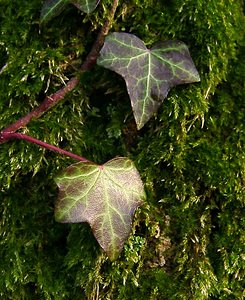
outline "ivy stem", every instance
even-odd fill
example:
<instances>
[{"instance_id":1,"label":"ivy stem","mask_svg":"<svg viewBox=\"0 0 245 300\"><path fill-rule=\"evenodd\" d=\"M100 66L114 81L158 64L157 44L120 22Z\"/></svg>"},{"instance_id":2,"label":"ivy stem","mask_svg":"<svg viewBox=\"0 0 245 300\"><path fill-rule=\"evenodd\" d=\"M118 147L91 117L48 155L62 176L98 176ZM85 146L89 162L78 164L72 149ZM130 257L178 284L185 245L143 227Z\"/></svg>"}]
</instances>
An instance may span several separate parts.
<instances>
[{"instance_id":1,"label":"ivy stem","mask_svg":"<svg viewBox=\"0 0 245 300\"><path fill-rule=\"evenodd\" d=\"M12 132L13 133L2 133L0 137L0 142L4 142L9 140L12 139L19 139L27 141L38 145L46 149L51 150L64 155L83 162L91 162L85 158L68 151L67 151L55 146L39 140L25 134Z\"/></svg>"},{"instance_id":2,"label":"ivy stem","mask_svg":"<svg viewBox=\"0 0 245 300\"><path fill-rule=\"evenodd\" d=\"M53 94L49 96L47 96L41 104L26 115L10 125L4 129L0 133L0 137L7 133L15 132L21 128L25 127L32 119L36 119L40 117L44 113L64 98L66 94L75 88L79 82L79 80L77 77L73 77L68 81L66 85L59 90ZM100 31L95 42L94 43L91 50L85 59L85 60L81 66L80 69L82 72L90 70L93 65L95 64L97 59L99 55L100 50L103 46L105 37L108 33L112 23L118 4L118 0L114 0L112 6L111 10L108 17ZM5 141L6 139L0 138L0 143Z\"/></svg>"}]
</instances>

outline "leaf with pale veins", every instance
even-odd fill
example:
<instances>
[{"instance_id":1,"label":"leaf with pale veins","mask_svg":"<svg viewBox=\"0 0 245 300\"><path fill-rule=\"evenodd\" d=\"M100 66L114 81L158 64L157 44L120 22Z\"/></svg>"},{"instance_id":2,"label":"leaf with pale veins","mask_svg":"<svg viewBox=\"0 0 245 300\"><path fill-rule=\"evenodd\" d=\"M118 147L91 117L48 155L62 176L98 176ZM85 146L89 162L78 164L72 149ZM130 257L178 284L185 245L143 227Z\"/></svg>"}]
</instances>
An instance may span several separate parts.
<instances>
[{"instance_id":1,"label":"leaf with pale veins","mask_svg":"<svg viewBox=\"0 0 245 300\"><path fill-rule=\"evenodd\" d=\"M98 242L111 260L116 259L122 249L131 229L133 215L136 208L142 204L145 198L145 194L142 181L138 172L131 160L123 157L119 157L109 161L103 165L99 165L89 162L80 162L70 166L55 178L55 180L59 188L59 195L55 210L55 217L58 222L68 223L87 222L89 223Z\"/></svg>"},{"instance_id":2,"label":"leaf with pale veins","mask_svg":"<svg viewBox=\"0 0 245 300\"><path fill-rule=\"evenodd\" d=\"M124 77L126 84L138 130L141 129L145 124L157 110L166 96L171 88L176 85L196 82L200 81L200 77L192 60L187 46L182 41L172 40L157 43L149 50L139 38L132 34L115 32L107 36L103 47L100 52L100 56L97 61L97 64L114 71Z\"/></svg>"},{"instance_id":3,"label":"leaf with pale veins","mask_svg":"<svg viewBox=\"0 0 245 300\"><path fill-rule=\"evenodd\" d=\"M100 1L101 0L46 0L43 5L41 12L40 19L41 23L46 23L52 19L53 18L57 16L65 9L66 5L70 3L74 5L80 10L86 13L91 13L97 6Z\"/></svg>"}]
</instances>

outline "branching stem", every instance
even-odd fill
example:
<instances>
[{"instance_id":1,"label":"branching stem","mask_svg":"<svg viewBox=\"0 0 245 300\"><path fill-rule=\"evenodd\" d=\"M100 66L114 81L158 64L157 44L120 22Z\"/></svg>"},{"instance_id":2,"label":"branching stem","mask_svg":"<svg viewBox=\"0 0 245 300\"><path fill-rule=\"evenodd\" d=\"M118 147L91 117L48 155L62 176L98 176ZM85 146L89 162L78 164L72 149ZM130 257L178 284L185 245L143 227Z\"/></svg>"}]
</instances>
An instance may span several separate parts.
<instances>
[{"instance_id":1,"label":"branching stem","mask_svg":"<svg viewBox=\"0 0 245 300\"><path fill-rule=\"evenodd\" d=\"M78 77L74 77L69 80L67 84L55 93L49 96L47 96L41 104L26 115L4 129L0 133L0 144L6 142L11 139L21 139L38 145L42 147L59 153L80 161L85 162L90 161L85 158L44 142L36 139L30 136L20 133L16 133L16 131L24 127L33 119L37 119L48 110L64 98L66 94L75 88L79 82ZM97 59L99 55L100 50L103 45L105 37L108 33L112 23L118 4L118 0L114 0L112 7L107 20L101 29L93 46L80 68L81 72L88 71L95 64Z\"/></svg>"},{"instance_id":2,"label":"branching stem","mask_svg":"<svg viewBox=\"0 0 245 300\"><path fill-rule=\"evenodd\" d=\"M15 132L19 129L25 127L32 119L36 119L40 117L44 113L64 98L65 95L76 87L80 80L76 77L72 77L65 86L52 95L46 97L42 103L37 107L35 108L25 116L21 118L1 131L0 134L0 142L2 142L6 139L1 138L1 137L7 133L11 133ZM92 66L96 63L100 50L103 45L105 37L108 33L112 23L116 9L118 5L118 0L114 0L112 7L107 20L101 29L93 46L91 50L87 56L80 69L82 72L90 70Z\"/></svg>"}]
</instances>

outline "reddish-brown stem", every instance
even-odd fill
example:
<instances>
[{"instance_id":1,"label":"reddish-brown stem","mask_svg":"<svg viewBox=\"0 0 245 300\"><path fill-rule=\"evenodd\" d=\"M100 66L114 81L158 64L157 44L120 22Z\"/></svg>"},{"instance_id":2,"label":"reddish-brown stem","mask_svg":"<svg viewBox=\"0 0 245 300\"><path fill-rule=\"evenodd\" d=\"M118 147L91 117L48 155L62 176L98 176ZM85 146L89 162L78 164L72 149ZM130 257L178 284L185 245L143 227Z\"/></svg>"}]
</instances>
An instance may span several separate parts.
<instances>
[{"instance_id":1,"label":"reddish-brown stem","mask_svg":"<svg viewBox=\"0 0 245 300\"><path fill-rule=\"evenodd\" d=\"M27 135L20 133L16 133L17 130L25 126L33 119L37 119L44 113L57 103L64 98L65 95L76 87L80 80L76 76L70 79L66 85L55 93L49 96L47 96L41 104L26 115L4 129L0 133L0 143L3 143L11 139L21 139L38 145L42 147L59 153L80 161L85 162L89 162L89 160L78 155L74 154L70 152L36 139ZM100 32L90 52L81 67L82 72L89 70L96 62L100 50L103 45L105 37L108 33L118 4L118 0L114 0L108 19L105 23Z\"/></svg>"},{"instance_id":2,"label":"reddish-brown stem","mask_svg":"<svg viewBox=\"0 0 245 300\"><path fill-rule=\"evenodd\" d=\"M72 77L74 78L70 79L66 86L65 86L52 95L51 96L47 96L43 102L37 107L33 109L33 110L23 117L19 119L14 123L10 125L4 129L0 132L0 136L2 134L14 132L21 128L26 126L32 119L38 118L44 113L61 100L62 100L67 93L73 89L78 84L78 80L76 77Z\"/></svg>"},{"instance_id":3,"label":"reddish-brown stem","mask_svg":"<svg viewBox=\"0 0 245 300\"><path fill-rule=\"evenodd\" d=\"M60 148L47 143L34 138L25 134L20 133L16 133L12 132L14 133L5 133L1 135L1 138L2 142L7 141L11 139L21 139L38 145L42 147L43 148L57 152L57 153L65 155L74 159L77 160L84 162L89 162L89 160L78 155L72 153L68 151L64 150Z\"/></svg>"},{"instance_id":4,"label":"reddish-brown stem","mask_svg":"<svg viewBox=\"0 0 245 300\"><path fill-rule=\"evenodd\" d=\"M5 139L1 137L7 133L15 132L19 129L26 126L32 119L36 119L40 117L44 113L57 103L64 98L65 95L76 87L79 81L78 77L72 77L68 82L65 87L62 88L55 93L49 96L47 96L41 104L26 115L4 129L0 133L0 142L4 142ZM118 4L118 0L114 0L110 13L107 20L103 26L90 52L87 56L80 69L83 72L89 70L96 62L100 50L103 45L105 37L108 33Z\"/></svg>"}]
</instances>

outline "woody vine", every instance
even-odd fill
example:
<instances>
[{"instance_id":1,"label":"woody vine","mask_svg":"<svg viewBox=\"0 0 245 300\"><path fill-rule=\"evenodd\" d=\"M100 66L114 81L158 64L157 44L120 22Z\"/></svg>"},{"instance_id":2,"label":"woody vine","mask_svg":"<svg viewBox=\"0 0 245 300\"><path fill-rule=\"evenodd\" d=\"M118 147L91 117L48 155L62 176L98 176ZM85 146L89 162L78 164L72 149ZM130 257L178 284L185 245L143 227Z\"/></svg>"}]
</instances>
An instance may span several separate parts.
<instances>
[{"instance_id":1,"label":"woody vine","mask_svg":"<svg viewBox=\"0 0 245 300\"><path fill-rule=\"evenodd\" d=\"M21 139L38 145L42 147L70 157L78 161L78 162L69 166L54 178L59 189L59 193L55 208L55 221L66 223L88 222L98 242L111 260L115 260L119 255L130 232L134 213L137 207L143 204L145 197L144 187L139 174L132 161L125 157L114 158L102 165L90 161L83 157L38 140L21 132L22 128L27 126L29 122L40 117L60 101L79 84L79 77L72 77L66 85L55 93L46 97L42 103L26 115L4 129L0 133L0 144L13 139ZM139 131L158 109L171 88L179 84L198 82L200 79L187 47L183 42L174 40L168 41L162 41L153 45L149 50L139 38L132 34L119 32L109 33L118 4L118 0L114 0L110 12L91 49L80 68L80 72L85 72L91 69L96 63L100 66L107 68L121 75L125 80L137 128ZM46 0L42 8L40 20L41 26L47 26L48 21L57 16L65 9L67 4L71 3L85 13L92 13L95 8L99 9L99 1L89 0Z\"/></svg>"}]
</instances>

